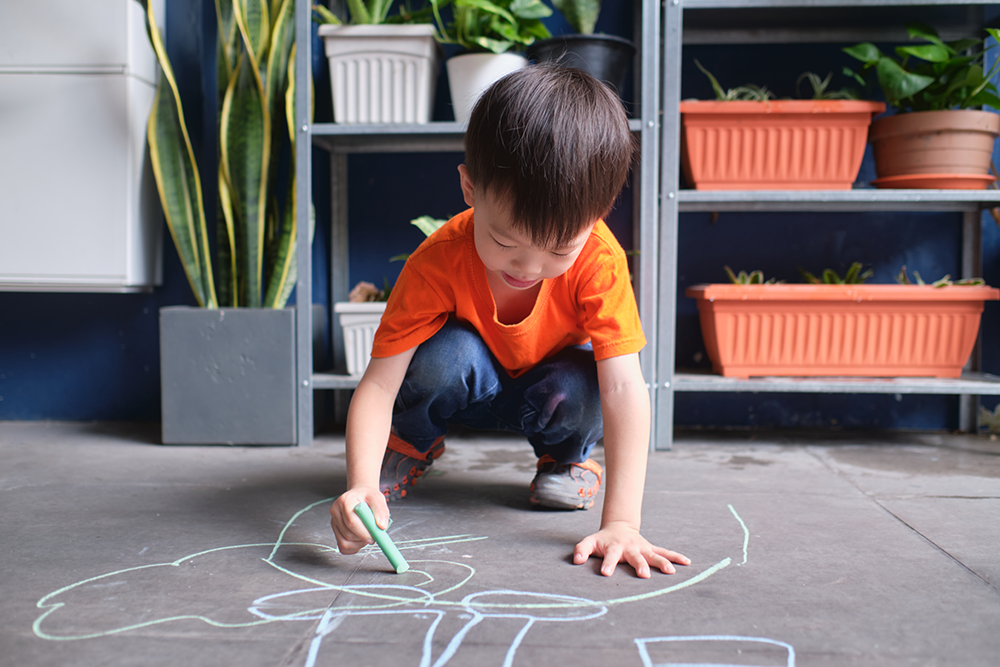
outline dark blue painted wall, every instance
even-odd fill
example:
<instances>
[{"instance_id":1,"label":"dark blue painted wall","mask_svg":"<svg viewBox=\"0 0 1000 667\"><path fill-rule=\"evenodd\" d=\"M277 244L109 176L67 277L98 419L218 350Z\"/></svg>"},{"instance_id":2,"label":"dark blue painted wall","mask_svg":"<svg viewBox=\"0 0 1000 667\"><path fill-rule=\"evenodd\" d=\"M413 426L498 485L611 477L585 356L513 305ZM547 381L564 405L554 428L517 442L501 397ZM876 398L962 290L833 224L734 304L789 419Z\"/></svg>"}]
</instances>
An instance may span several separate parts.
<instances>
[{"instance_id":1,"label":"dark blue painted wall","mask_svg":"<svg viewBox=\"0 0 1000 667\"><path fill-rule=\"evenodd\" d=\"M123 420L159 420L158 309L162 306L194 303L172 245L166 244L164 284L149 295L0 293L0 419ZM762 268L767 274L795 280L797 264L816 271L829 266L841 270L855 260L876 268L875 282L889 282L902 263L928 277L958 273L961 216L954 214L723 214L714 223L707 214L683 214L680 231L677 359L682 366L706 367L694 305L683 296L683 288L693 283L723 280L722 264L742 269ZM351 282L393 280L402 266L387 259L413 249L423 237L406 223L422 213L444 217L464 209L457 178L458 154L352 156L349 161L350 183ZM678 424L709 426L825 426L951 429L957 425L957 402L954 398L872 396L718 395L678 395ZM199 0L170 0L166 19L169 50L189 115L189 124L204 174L214 173L214 109L204 101L213 95L214 16L210 4ZM684 97L709 97L707 82L692 64L695 56L729 86L750 82L767 85L781 95L792 95L795 78L804 70L839 71L842 57L834 44L793 47L687 47L684 52ZM325 152L313 151L315 201L319 223L314 244L314 302L328 305L328 166ZM983 318L983 361L985 370L1000 374L1000 305L990 304ZM1000 286L1000 231L987 214L983 218L984 278ZM329 87L321 43L313 41L317 121L330 120ZM629 3L605 3L599 30L629 37L633 23ZM609 222L626 247L631 247L630 202L626 195ZM435 120L450 120L446 77L442 68L436 101ZM548 21L554 32L568 31L560 16ZM865 163L860 180L874 176L870 161ZM984 399L991 408L998 400Z\"/></svg>"}]
</instances>

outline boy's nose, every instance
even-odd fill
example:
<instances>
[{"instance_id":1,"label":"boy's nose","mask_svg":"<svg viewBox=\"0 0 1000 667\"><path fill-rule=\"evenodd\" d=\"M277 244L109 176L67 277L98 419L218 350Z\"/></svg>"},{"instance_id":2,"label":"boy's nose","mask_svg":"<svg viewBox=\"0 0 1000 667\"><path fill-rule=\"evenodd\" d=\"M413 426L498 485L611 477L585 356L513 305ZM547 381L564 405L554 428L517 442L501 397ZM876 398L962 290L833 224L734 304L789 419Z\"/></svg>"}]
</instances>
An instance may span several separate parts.
<instances>
[{"instance_id":1,"label":"boy's nose","mask_svg":"<svg viewBox=\"0 0 1000 667\"><path fill-rule=\"evenodd\" d=\"M513 260L512 267L520 274L522 278L531 278L539 274L541 270L541 263L535 258L529 255L520 255Z\"/></svg>"}]
</instances>

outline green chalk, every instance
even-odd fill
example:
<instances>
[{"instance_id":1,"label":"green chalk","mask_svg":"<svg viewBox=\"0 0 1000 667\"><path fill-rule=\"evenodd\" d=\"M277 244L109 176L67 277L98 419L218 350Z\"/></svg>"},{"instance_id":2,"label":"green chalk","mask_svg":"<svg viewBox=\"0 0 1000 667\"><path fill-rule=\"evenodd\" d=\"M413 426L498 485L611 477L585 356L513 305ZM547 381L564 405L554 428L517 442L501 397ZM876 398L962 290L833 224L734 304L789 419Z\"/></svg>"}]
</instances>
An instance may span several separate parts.
<instances>
[{"instance_id":1,"label":"green chalk","mask_svg":"<svg viewBox=\"0 0 1000 667\"><path fill-rule=\"evenodd\" d=\"M377 526L373 513L366 503L362 502L356 505L353 511L357 514L368 530L370 534L388 559L398 575L405 572L410 568L405 559L386 532Z\"/></svg>"}]
</instances>

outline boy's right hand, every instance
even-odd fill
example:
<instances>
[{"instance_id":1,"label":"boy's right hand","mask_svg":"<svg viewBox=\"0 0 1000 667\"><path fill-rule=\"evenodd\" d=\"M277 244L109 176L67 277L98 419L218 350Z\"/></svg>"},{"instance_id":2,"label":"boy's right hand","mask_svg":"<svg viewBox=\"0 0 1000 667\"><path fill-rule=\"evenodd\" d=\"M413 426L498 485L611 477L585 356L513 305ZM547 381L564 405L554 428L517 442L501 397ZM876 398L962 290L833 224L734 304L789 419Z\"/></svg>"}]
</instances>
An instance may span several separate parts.
<instances>
[{"instance_id":1,"label":"boy's right hand","mask_svg":"<svg viewBox=\"0 0 1000 667\"><path fill-rule=\"evenodd\" d=\"M355 554L367 545L374 544L374 541L361 520L353 510L361 502L367 503L375 516L376 524L385 531L389 527L389 511L386 500L378 488L366 487L358 487L349 490L340 496L331 507L331 525L335 535L339 551L343 554Z\"/></svg>"}]
</instances>

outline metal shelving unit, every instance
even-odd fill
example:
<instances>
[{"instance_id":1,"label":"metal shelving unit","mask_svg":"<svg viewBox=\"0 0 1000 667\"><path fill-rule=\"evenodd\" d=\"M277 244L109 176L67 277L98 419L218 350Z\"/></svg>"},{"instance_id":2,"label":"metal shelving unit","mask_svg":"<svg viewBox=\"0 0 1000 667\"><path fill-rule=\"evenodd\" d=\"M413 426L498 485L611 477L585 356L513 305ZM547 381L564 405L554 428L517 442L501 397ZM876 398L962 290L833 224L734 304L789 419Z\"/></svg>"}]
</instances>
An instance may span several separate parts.
<instances>
[{"instance_id":1,"label":"metal shelving unit","mask_svg":"<svg viewBox=\"0 0 1000 667\"><path fill-rule=\"evenodd\" d=\"M299 203L311 201L311 145L317 145L329 152L331 172L331 301L345 300L349 290L347 212L348 155L358 153L440 152L461 151L465 126L454 122L434 122L423 125L362 125L312 124L302 110L309 109L311 48L309 40L298 40L296 63L297 126L300 130L296 151L297 195ZM633 237L646 253L639 258L637 269L637 297L643 322L656 322L658 305L655 252L658 242L658 203L657 196L659 156L660 25L661 13L659 0L636 0L634 38L637 43L637 95L640 101L639 116L630 122L632 130L640 139L642 154L638 172L633 180ZM356 386L358 378L335 370L343 365L343 345L339 328L334 321L330 322L334 343L335 369L319 372L313 370L311 308L297 308L298 445L305 446L311 444L313 433L313 391L350 389ZM298 256L297 303L311 303L311 276L310 247L305 234L298 234ZM309 34L311 0L296 0L296 34ZM652 377L656 367L656 345L648 345L640 357L645 377ZM298 212L298 229L307 229L309 208L300 206ZM647 330L649 341L655 341L655 335Z\"/></svg>"},{"instance_id":2,"label":"metal shelving unit","mask_svg":"<svg viewBox=\"0 0 1000 667\"><path fill-rule=\"evenodd\" d=\"M980 273L980 221L982 208L1000 205L1000 191L899 190L801 191L700 191L679 189L680 98L682 44L820 42L875 40L902 41L907 37L899 27L911 19L945 25L942 33L945 38L964 36L982 26L982 5L996 3L914 0L668 0L664 3L663 74L663 113L659 266L661 298L657 332L657 366L653 384L657 422L654 440L658 448L669 449L672 438L674 392L763 392L923 394L956 394L962 396L960 421L964 429L975 428L976 395L1000 394L1000 377L977 373L975 353L969 371L959 379L899 378L755 378L743 380L705 374L683 374L675 371L675 323L678 214L690 211L953 211L962 213L963 235L962 270L965 277Z\"/></svg>"}]
</instances>

